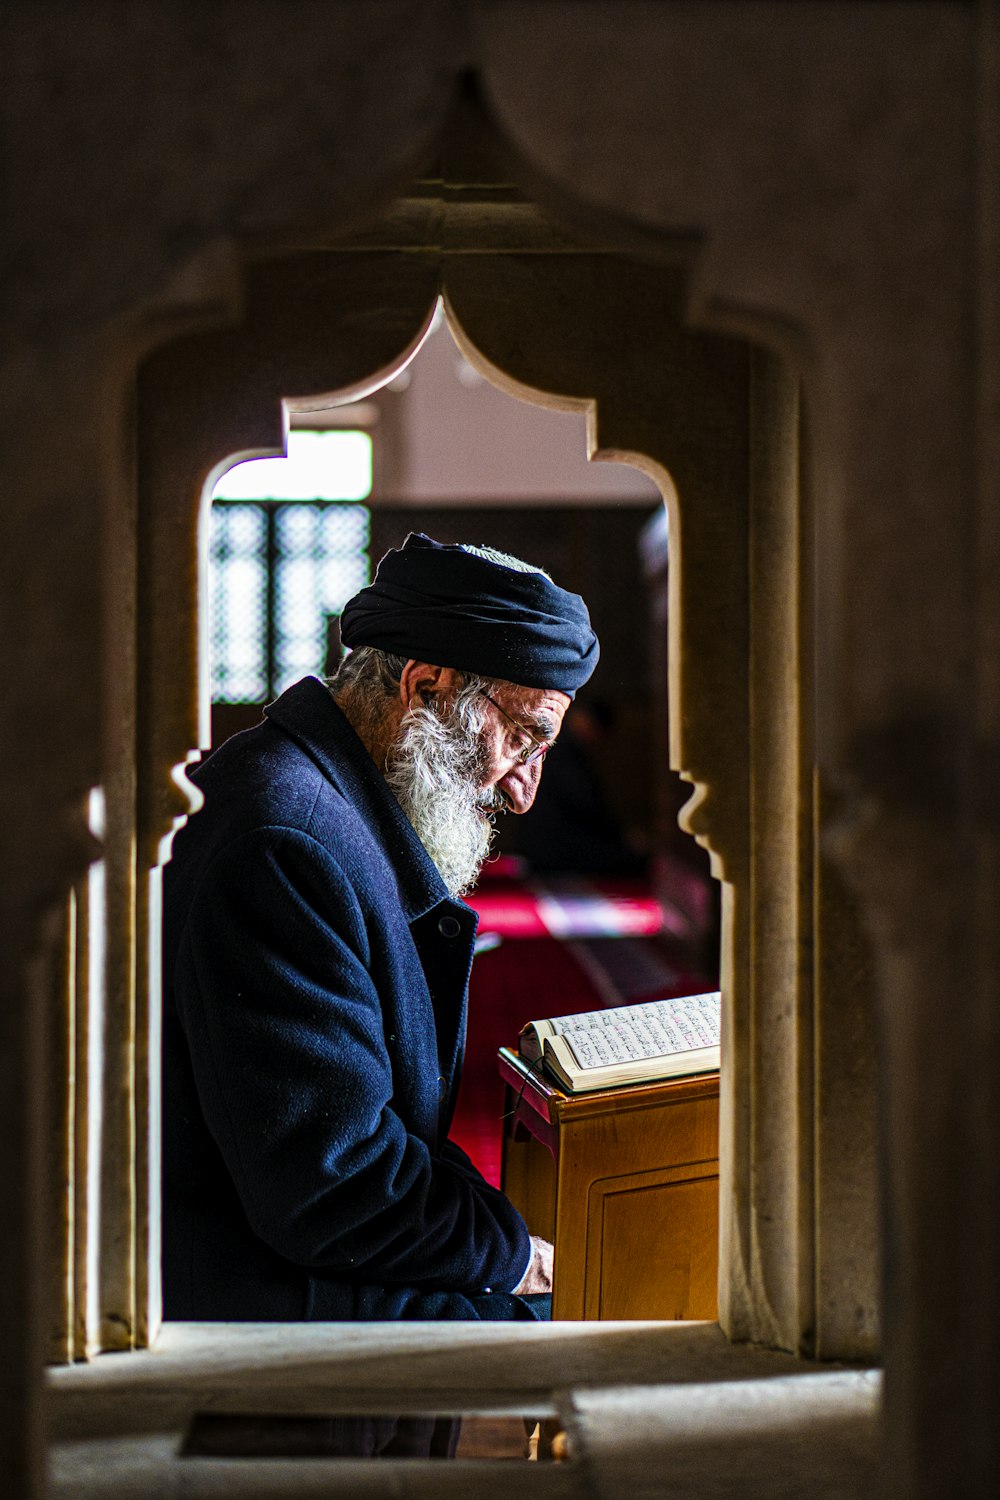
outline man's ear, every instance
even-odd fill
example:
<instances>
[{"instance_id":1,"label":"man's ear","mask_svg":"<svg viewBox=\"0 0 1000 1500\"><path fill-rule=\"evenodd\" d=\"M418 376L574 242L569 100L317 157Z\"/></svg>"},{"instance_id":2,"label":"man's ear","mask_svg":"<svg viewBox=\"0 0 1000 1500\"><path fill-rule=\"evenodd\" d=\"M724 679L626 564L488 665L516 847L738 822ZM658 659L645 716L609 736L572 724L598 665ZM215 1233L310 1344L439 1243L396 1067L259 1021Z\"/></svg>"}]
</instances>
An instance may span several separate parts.
<instances>
[{"instance_id":1,"label":"man's ear","mask_svg":"<svg viewBox=\"0 0 1000 1500\"><path fill-rule=\"evenodd\" d=\"M461 674L454 669L412 659L406 663L400 678L400 700L404 710L427 704L436 699L447 703L459 686Z\"/></svg>"}]
</instances>

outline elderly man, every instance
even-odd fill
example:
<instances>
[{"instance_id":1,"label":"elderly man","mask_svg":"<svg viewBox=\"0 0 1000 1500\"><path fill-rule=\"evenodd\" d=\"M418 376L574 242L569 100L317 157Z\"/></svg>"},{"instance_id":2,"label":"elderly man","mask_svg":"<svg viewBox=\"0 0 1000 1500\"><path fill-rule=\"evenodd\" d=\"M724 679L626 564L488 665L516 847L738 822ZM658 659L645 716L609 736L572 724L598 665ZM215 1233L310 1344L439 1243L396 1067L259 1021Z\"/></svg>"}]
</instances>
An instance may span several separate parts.
<instances>
[{"instance_id":1,"label":"elderly man","mask_svg":"<svg viewBox=\"0 0 1000 1500\"><path fill-rule=\"evenodd\" d=\"M351 653L328 685L307 677L269 706L261 726L229 741L193 774L206 803L178 837L166 880L164 947L164 1297L167 1317L193 1319L533 1318L530 1296L551 1286L551 1245L530 1238L517 1212L447 1137L461 1068L475 916L458 898L474 881L487 852L496 810L526 811L534 798L545 757L573 695L592 673L599 652L585 605L539 570L486 548L444 545L413 534L381 561L375 582L347 604L340 629Z\"/></svg>"}]
</instances>

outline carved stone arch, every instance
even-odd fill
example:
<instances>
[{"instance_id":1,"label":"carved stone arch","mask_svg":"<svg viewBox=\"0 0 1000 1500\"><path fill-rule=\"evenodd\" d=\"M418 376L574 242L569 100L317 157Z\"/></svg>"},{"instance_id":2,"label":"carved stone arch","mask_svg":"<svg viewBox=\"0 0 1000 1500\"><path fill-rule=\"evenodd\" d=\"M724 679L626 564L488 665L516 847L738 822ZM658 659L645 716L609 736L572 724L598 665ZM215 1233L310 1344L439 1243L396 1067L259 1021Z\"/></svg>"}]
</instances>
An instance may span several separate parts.
<instances>
[{"instance_id":1,"label":"carved stone arch","mask_svg":"<svg viewBox=\"0 0 1000 1500\"><path fill-rule=\"evenodd\" d=\"M433 257L405 259L389 252L362 257L322 251L254 262L246 269L243 314L236 327L207 331L167 345L145 361L138 378L139 620L143 706L139 758L151 774L150 785L138 795L144 852L152 852L186 807L175 802L180 788L170 772L195 748L208 746L205 693L199 691L197 621L201 558L196 550L198 527L212 471L233 458L284 452L287 424L282 399L330 397L330 405L354 399L385 383L407 363L426 334L438 297L439 272Z\"/></svg>"},{"instance_id":2,"label":"carved stone arch","mask_svg":"<svg viewBox=\"0 0 1000 1500\"><path fill-rule=\"evenodd\" d=\"M448 315L461 346L489 379L523 399L587 410L590 458L628 455L642 460L662 481L673 524L671 543L676 562L672 591L671 758L674 767L695 789L688 830L710 850L719 878L732 878L745 862L745 789L717 750L743 706L726 701L726 688L742 668L738 627L721 649L732 651L733 668L720 670L710 597L723 599L723 616L738 619L746 603L746 566L737 538L745 528L746 408L749 350L731 340L696 334L682 325L685 277L674 269L636 264L612 253L582 252L557 258L525 249L517 255L444 256L443 279ZM684 518L690 512L701 520L689 533Z\"/></svg>"},{"instance_id":3,"label":"carved stone arch","mask_svg":"<svg viewBox=\"0 0 1000 1500\"><path fill-rule=\"evenodd\" d=\"M780 878L768 888L766 870L782 840L781 823L803 792L802 704L787 700L803 664L797 388L771 357L740 340L693 330L686 324L692 280L677 263L677 239L664 235L659 260L641 262L586 244L543 217L487 160L497 143L486 127L486 155L471 151L465 110L446 132L444 181L424 183L383 219L334 246L247 261L239 322L166 343L145 361L138 381L138 621L136 1031L139 1040L134 1233L119 1246L118 1277L130 1303L129 1339L142 1344L156 1327L154 1161L144 1153L156 1112L144 1090L142 1062L157 1024L157 979L147 957L155 952L160 844L190 808L182 766L205 737L198 680L198 510L210 471L232 454L281 449L281 398L354 393L389 377L421 339L440 286L458 335L492 377L590 410L591 455L636 455L664 480L673 520L671 726L673 764L697 789L686 813L687 826L711 851L726 892L727 1081L724 1126L721 1316L731 1336L831 1355L869 1352L873 1317L849 1327L841 1307L873 1306L871 1259L841 1276L842 1243L830 1241L826 1281L815 1238L824 1192L814 1187L813 994L805 968L812 884L810 829L799 827L779 850ZM766 657L789 626L796 640L781 681L766 682ZM779 542L783 595L759 588L770 562L761 551L768 537ZM775 799L766 756L792 728ZM771 907L771 939L754 935ZM825 1286L826 1327L815 1332Z\"/></svg>"}]
</instances>

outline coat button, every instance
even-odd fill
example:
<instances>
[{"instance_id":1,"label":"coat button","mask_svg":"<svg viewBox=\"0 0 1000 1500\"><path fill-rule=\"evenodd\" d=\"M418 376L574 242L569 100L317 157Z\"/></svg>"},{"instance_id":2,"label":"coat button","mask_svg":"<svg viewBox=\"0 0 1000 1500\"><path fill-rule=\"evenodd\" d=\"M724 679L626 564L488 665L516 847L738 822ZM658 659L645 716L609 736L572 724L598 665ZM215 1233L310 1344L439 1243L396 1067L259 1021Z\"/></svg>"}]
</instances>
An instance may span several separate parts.
<instances>
[{"instance_id":1,"label":"coat button","mask_svg":"<svg viewBox=\"0 0 1000 1500\"><path fill-rule=\"evenodd\" d=\"M447 939L453 939L458 937L462 930L460 921L452 915L445 915L440 918L438 925L438 929L441 935Z\"/></svg>"},{"instance_id":2,"label":"coat button","mask_svg":"<svg viewBox=\"0 0 1000 1500\"><path fill-rule=\"evenodd\" d=\"M437 1081L438 1086L439 1100L443 1100L447 1091L447 1086L445 1077L443 1075L439 1075Z\"/></svg>"}]
</instances>

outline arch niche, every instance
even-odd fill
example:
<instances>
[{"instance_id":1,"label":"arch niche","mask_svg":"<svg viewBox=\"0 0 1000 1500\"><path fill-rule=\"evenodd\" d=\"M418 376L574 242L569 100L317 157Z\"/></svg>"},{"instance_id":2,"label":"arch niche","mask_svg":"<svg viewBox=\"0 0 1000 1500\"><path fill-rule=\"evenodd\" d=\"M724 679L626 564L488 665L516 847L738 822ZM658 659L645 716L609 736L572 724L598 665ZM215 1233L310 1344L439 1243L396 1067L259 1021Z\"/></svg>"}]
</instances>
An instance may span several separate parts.
<instances>
[{"instance_id":1,"label":"arch niche","mask_svg":"<svg viewBox=\"0 0 1000 1500\"><path fill-rule=\"evenodd\" d=\"M384 384L414 355L442 293L454 333L487 378L523 398L587 409L591 456L629 458L657 479L670 510L670 763L695 787L681 824L709 849L723 889L724 1062L721 1163L720 1323L728 1336L821 1358L869 1358L877 1345L872 1076L858 1077L857 1056L871 1057L859 964L833 969L833 934L860 950L848 902L818 863L816 831L825 811L812 753L809 520L800 462L802 425L799 383L778 355L744 340L688 327L690 275L675 243L640 261L572 239L503 181L484 187L480 162L471 187L460 180L422 184L381 221L332 248L261 256L245 263L242 319L233 326L194 332L161 347L144 362L138 379L137 1030L156 1056L159 868L171 832L193 807L182 769L209 741L198 628L199 520L214 469L234 456L283 451L283 398L301 408L337 404ZM130 1312L135 1344L148 1343L158 1323L158 1250L155 1146L156 1088L137 1075L138 1108L136 1209L118 1271L105 1273L105 1286ZM852 1048L852 1091L834 1086L848 1040Z\"/></svg>"}]
</instances>

